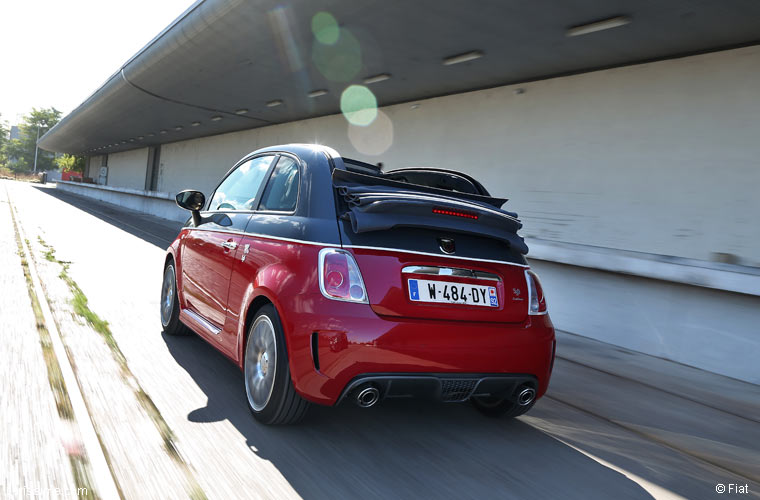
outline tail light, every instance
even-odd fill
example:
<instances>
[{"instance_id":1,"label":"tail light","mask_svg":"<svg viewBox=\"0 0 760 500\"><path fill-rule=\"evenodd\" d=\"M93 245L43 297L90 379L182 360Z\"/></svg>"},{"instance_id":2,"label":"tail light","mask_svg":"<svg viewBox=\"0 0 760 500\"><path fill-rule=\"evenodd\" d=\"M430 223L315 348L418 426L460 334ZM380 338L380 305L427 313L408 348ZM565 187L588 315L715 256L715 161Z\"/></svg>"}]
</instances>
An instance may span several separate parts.
<instances>
[{"instance_id":1,"label":"tail light","mask_svg":"<svg viewBox=\"0 0 760 500\"><path fill-rule=\"evenodd\" d=\"M333 248L323 248L319 254L319 283L322 294L329 299L363 303L368 303L366 290L358 267L352 255L344 250Z\"/></svg>"},{"instance_id":2,"label":"tail light","mask_svg":"<svg viewBox=\"0 0 760 500\"><path fill-rule=\"evenodd\" d=\"M538 277L535 273L527 269L525 273L528 289L529 315L539 315L547 313L547 309L546 302L542 287Z\"/></svg>"}]
</instances>

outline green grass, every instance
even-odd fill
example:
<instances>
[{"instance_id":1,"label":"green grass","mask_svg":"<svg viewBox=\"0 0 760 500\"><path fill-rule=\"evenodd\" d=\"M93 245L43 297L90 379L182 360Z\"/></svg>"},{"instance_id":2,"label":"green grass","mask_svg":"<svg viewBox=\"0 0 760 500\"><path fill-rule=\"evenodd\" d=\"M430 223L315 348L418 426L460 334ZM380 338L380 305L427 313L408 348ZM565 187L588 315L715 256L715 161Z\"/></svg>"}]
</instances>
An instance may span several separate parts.
<instances>
[{"instance_id":1,"label":"green grass","mask_svg":"<svg viewBox=\"0 0 760 500\"><path fill-rule=\"evenodd\" d=\"M73 410L60 367L54 351L50 334L46 327L41 307L33 285L29 267L13 213L11 212L13 221L16 240L22 268L25 279L39 337L42 352L47 371L49 384L53 393L57 411L61 419L70 421L74 419Z\"/></svg>"},{"instance_id":2,"label":"green grass","mask_svg":"<svg viewBox=\"0 0 760 500\"><path fill-rule=\"evenodd\" d=\"M55 249L49 245L39 236L38 241L46 250L44 253L45 259L51 262L56 262L62 266L62 270L59 276L68 286L72 295L71 302L75 313L85 320L88 325L101 335L120 364L125 364L125 359L116 342L110 329L108 322L99 317L89 306L88 299L81 289L68 273L70 264L69 262L58 260L55 256Z\"/></svg>"}]
</instances>

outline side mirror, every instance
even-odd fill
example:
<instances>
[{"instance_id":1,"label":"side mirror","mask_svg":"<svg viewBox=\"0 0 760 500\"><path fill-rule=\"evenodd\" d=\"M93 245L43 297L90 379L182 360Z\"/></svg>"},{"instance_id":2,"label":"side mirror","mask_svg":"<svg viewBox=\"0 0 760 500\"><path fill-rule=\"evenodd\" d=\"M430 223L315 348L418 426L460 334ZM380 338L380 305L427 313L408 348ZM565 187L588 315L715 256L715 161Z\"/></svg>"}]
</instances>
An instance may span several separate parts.
<instances>
[{"instance_id":1,"label":"side mirror","mask_svg":"<svg viewBox=\"0 0 760 500\"><path fill-rule=\"evenodd\" d=\"M176 195L176 203L181 208L191 211L193 222L196 227L200 225L201 219L199 211L202 209L205 204L205 197L202 192L193 190L184 190Z\"/></svg>"}]
</instances>

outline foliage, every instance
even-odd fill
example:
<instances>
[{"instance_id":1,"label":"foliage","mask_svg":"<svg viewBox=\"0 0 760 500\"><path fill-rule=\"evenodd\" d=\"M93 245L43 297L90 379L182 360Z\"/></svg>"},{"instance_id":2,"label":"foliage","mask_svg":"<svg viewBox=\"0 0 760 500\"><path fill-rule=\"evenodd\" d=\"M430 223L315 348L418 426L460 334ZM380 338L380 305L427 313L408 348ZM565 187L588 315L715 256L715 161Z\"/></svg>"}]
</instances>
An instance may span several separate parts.
<instances>
[{"instance_id":1,"label":"foliage","mask_svg":"<svg viewBox=\"0 0 760 500\"><path fill-rule=\"evenodd\" d=\"M9 139L8 138L9 130L6 123L2 121L2 116L0 113L0 168L5 167L7 160L3 154L3 150L5 145Z\"/></svg>"},{"instance_id":2,"label":"foliage","mask_svg":"<svg viewBox=\"0 0 760 500\"><path fill-rule=\"evenodd\" d=\"M2 156L7 159L8 166L15 172L33 170L37 136L39 132L40 138L61 119L61 112L54 108L33 108L31 112L25 116L19 127L20 138L7 141L2 147ZM37 166L37 171L48 170L54 170L56 166L54 162L54 155L41 149L38 151Z\"/></svg>"},{"instance_id":3,"label":"foliage","mask_svg":"<svg viewBox=\"0 0 760 500\"><path fill-rule=\"evenodd\" d=\"M85 162L85 157L74 155L64 154L55 158L54 161L55 165L63 172L73 171L81 174L84 172Z\"/></svg>"}]
</instances>

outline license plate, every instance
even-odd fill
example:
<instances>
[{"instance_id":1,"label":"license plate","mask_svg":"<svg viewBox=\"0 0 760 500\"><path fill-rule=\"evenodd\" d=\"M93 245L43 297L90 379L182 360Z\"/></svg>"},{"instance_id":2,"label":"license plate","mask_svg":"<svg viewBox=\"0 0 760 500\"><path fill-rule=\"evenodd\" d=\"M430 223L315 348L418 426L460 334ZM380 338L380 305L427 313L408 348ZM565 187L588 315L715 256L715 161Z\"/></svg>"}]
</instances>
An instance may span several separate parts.
<instances>
[{"instance_id":1,"label":"license plate","mask_svg":"<svg viewBox=\"0 0 760 500\"><path fill-rule=\"evenodd\" d=\"M495 286L487 286L418 279L409 279L408 284L410 300L416 302L426 302L445 303L491 307L498 307L498 299Z\"/></svg>"}]
</instances>

